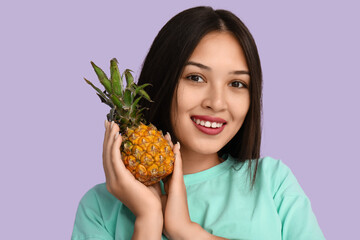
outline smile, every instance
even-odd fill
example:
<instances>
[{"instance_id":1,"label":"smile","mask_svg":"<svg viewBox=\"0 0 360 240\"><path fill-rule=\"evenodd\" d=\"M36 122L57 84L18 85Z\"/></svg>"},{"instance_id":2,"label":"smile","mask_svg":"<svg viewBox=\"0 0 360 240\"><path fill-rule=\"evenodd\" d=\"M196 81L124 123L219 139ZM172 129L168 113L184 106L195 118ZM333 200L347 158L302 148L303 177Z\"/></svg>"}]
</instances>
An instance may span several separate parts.
<instances>
[{"instance_id":1,"label":"smile","mask_svg":"<svg viewBox=\"0 0 360 240\"><path fill-rule=\"evenodd\" d=\"M206 121L194 118L191 119L197 124L208 128L218 128L222 127L223 123L215 122Z\"/></svg>"},{"instance_id":2,"label":"smile","mask_svg":"<svg viewBox=\"0 0 360 240\"><path fill-rule=\"evenodd\" d=\"M195 116L191 116L191 119L197 129L203 133L207 134L208 135L216 135L222 132L227 123L224 119L207 116L201 115L197 115Z\"/></svg>"}]
</instances>

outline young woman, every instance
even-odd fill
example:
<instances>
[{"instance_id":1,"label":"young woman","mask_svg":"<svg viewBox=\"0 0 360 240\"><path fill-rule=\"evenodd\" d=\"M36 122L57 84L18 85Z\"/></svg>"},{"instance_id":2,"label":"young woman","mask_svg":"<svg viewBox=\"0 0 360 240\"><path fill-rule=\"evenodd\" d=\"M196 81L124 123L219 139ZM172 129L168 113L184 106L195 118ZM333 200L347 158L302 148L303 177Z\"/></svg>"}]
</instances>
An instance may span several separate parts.
<instances>
[{"instance_id":1,"label":"young woman","mask_svg":"<svg viewBox=\"0 0 360 240\"><path fill-rule=\"evenodd\" d=\"M261 67L256 45L246 26L231 12L223 10L214 10L208 7L198 7L183 11L171 19L161 30L155 39L144 62L138 84L152 83L149 94L155 102L151 103L143 101L142 105L150 108L146 113L146 119L168 134L166 136L173 148L176 158L173 174L163 183L147 187L136 180L123 165L119 149L122 141L117 124L105 122L105 133L103 149L103 161L106 178L106 183L95 186L81 200L76 217L72 239L257 239L324 239L309 201L291 171L282 162L268 157L260 159L261 125L261 102L262 80Z\"/></svg>"}]
</instances>

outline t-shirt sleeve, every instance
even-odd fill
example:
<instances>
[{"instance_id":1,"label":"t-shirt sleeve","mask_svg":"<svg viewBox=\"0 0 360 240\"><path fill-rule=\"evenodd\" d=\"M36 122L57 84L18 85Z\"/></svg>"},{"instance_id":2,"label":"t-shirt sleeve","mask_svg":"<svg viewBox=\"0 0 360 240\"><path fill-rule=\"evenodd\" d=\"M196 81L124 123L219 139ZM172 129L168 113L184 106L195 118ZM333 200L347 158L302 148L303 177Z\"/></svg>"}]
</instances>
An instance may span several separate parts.
<instances>
[{"instance_id":1,"label":"t-shirt sleeve","mask_svg":"<svg viewBox=\"0 0 360 240\"><path fill-rule=\"evenodd\" d=\"M304 192L290 169L280 161L277 162L276 181L274 199L282 224L282 235L284 240L321 240L325 238L320 228L316 218L312 210L311 204L309 199Z\"/></svg>"},{"instance_id":2,"label":"t-shirt sleeve","mask_svg":"<svg viewBox=\"0 0 360 240\"><path fill-rule=\"evenodd\" d=\"M97 198L97 194L95 190L91 189L84 195L79 204L76 215L72 236L71 240L112 240L114 239L108 231L103 221L100 207Z\"/></svg>"}]
</instances>

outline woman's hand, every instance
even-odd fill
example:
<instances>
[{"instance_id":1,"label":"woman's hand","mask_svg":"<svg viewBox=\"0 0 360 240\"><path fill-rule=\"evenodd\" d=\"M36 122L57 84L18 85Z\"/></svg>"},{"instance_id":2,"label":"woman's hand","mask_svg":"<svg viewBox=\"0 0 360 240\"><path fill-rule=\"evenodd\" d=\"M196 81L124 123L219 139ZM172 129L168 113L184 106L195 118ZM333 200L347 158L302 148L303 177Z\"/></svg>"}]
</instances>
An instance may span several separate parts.
<instances>
[{"instance_id":1,"label":"woman's hand","mask_svg":"<svg viewBox=\"0 0 360 240\"><path fill-rule=\"evenodd\" d=\"M166 194L161 196L164 220L164 227L163 232L168 238L173 240L180 239L225 239L223 238L212 235L205 230L197 223L191 221L188 208L186 188L184 182L181 156L180 149L180 143L173 145L170 135L167 133L165 137L173 149L175 156L174 170L171 177L166 178L164 185Z\"/></svg>"},{"instance_id":2,"label":"woman's hand","mask_svg":"<svg viewBox=\"0 0 360 240\"><path fill-rule=\"evenodd\" d=\"M163 209L164 221L164 228L163 232L168 238L173 239L182 238L181 235L185 233L196 224L191 221L188 208L187 199L186 188L184 183L182 165L182 161L180 151L180 143L175 144L175 145L171 142L170 135L166 134L165 138L166 138L173 149L175 155L175 159L174 168L172 175L166 179L164 185L167 195L162 195L161 197Z\"/></svg>"},{"instance_id":3,"label":"woman's hand","mask_svg":"<svg viewBox=\"0 0 360 240\"><path fill-rule=\"evenodd\" d=\"M136 217L134 236L140 234L136 234L136 227L146 234L147 225L152 229L147 232L148 238L152 231L162 234L161 232L163 225L163 220L161 202L160 198L161 192L159 183L149 187L148 187L137 180L135 178L125 166L121 158L120 148L122 140L122 138L119 134L119 126L113 122L105 121L105 128L106 128L103 146L103 165L105 173L107 190L129 208Z\"/></svg>"}]
</instances>

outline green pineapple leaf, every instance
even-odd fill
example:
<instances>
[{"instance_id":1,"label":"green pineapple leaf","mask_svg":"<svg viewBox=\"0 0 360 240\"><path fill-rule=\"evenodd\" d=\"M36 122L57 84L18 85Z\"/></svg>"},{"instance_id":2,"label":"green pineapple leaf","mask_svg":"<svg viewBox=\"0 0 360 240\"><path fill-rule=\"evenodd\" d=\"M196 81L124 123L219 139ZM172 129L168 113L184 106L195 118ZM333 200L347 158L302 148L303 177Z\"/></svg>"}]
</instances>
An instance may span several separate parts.
<instances>
[{"instance_id":1,"label":"green pineapple leaf","mask_svg":"<svg viewBox=\"0 0 360 240\"><path fill-rule=\"evenodd\" d=\"M135 97L138 93L139 95L139 92L143 89L148 86L152 86L151 85L150 83L145 83L145 84L138 86L135 85L134 90L135 88Z\"/></svg>"},{"instance_id":2,"label":"green pineapple leaf","mask_svg":"<svg viewBox=\"0 0 360 240\"><path fill-rule=\"evenodd\" d=\"M124 93L124 102L125 106L130 107L131 107L132 100L132 96L131 91L132 90L126 89Z\"/></svg>"},{"instance_id":3,"label":"green pineapple leaf","mask_svg":"<svg viewBox=\"0 0 360 240\"><path fill-rule=\"evenodd\" d=\"M150 98L148 94L142 89L140 89L139 92L139 94L149 101L152 102L153 102Z\"/></svg>"},{"instance_id":4,"label":"green pineapple leaf","mask_svg":"<svg viewBox=\"0 0 360 240\"><path fill-rule=\"evenodd\" d=\"M147 108L140 108L142 109L138 109L136 113L135 121L138 125L141 121L142 122L145 124L146 124L146 120L142 118L143 116L142 111L146 109Z\"/></svg>"},{"instance_id":5,"label":"green pineapple leaf","mask_svg":"<svg viewBox=\"0 0 360 240\"><path fill-rule=\"evenodd\" d=\"M104 93L91 82L85 78L84 79L85 81L96 90L101 97L106 100L108 99L106 95L104 94L106 93Z\"/></svg>"},{"instance_id":6,"label":"green pineapple leaf","mask_svg":"<svg viewBox=\"0 0 360 240\"><path fill-rule=\"evenodd\" d=\"M120 97L122 97L122 88L123 86L122 79L119 72L118 66L118 62L116 58L114 58L110 61L111 67L110 66L111 76L111 80L113 92L116 95Z\"/></svg>"},{"instance_id":7,"label":"green pineapple leaf","mask_svg":"<svg viewBox=\"0 0 360 240\"><path fill-rule=\"evenodd\" d=\"M98 97L100 98L101 102L106 104L107 105L111 108L115 107L114 106L110 100L108 99L103 98L100 94L97 93Z\"/></svg>"},{"instance_id":8,"label":"green pineapple leaf","mask_svg":"<svg viewBox=\"0 0 360 240\"><path fill-rule=\"evenodd\" d=\"M112 101L117 108L122 109L123 107L123 106L120 100L116 95L112 94L111 93L110 97Z\"/></svg>"},{"instance_id":9,"label":"green pineapple leaf","mask_svg":"<svg viewBox=\"0 0 360 240\"><path fill-rule=\"evenodd\" d=\"M108 78L101 68L100 68L97 66L91 61L91 65L92 65L98 77L100 82L105 88L108 93L112 93L112 89L110 80Z\"/></svg>"},{"instance_id":10,"label":"green pineapple leaf","mask_svg":"<svg viewBox=\"0 0 360 240\"><path fill-rule=\"evenodd\" d=\"M137 107L138 102L139 102L142 97L141 96L139 97L135 100L131 106L132 109L136 109Z\"/></svg>"},{"instance_id":11,"label":"green pineapple leaf","mask_svg":"<svg viewBox=\"0 0 360 240\"><path fill-rule=\"evenodd\" d=\"M126 79L127 85L127 87L131 87L133 85L134 81L133 77L131 73L132 72L133 72L132 70L128 69L127 68L124 72L124 74Z\"/></svg>"},{"instance_id":12,"label":"green pineapple leaf","mask_svg":"<svg viewBox=\"0 0 360 240\"><path fill-rule=\"evenodd\" d=\"M136 118L138 106L137 105L139 101L142 97L141 96L137 98L133 103L130 108L130 117L134 119L135 118Z\"/></svg>"}]
</instances>

